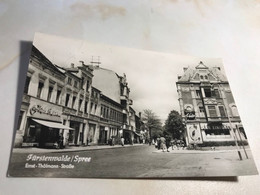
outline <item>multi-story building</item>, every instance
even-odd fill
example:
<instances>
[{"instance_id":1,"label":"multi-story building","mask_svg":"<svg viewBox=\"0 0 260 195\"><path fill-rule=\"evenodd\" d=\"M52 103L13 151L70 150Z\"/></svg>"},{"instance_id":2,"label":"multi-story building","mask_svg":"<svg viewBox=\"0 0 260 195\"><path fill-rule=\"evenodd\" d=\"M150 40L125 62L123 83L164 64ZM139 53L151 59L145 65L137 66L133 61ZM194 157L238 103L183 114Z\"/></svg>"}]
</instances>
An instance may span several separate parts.
<instances>
[{"instance_id":1,"label":"multi-story building","mask_svg":"<svg viewBox=\"0 0 260 195\"><path fill-rule=\"evenodd\" d=\"M129 107L132 102L129 98L129 88L127 87L126 76L122 77L118 76L115 72L90 65L86 65L81 60L79 65L72 64L68 67L62 67L52 64L38 49L33 46L29 65L27 75L17 129L15 143L15 147L24 146L52 147L59 140L62 134L63 141L66 146L73 145L107 144L109 139L113 137L119 144L121 136L125 137L126 142L133 139L135 130L135 120L134 122L135 111Z\"/></svg>"},{"instance_id":2,"label":"multi-story building","mask_svg":"<svg viewBox=\"0 0 260 195\"><path fill-rule=\"evenodd\" d=\"M234 99L227 79L220 67L209 67L200 62L199 65L194 68L184 68L184 74L178 77L178 81L176 82L179 100L180 112L186 125L185 138L187 144L191 144L198 143L206 145L223 144L234 144L235 140L246 140L246 136L244 132Z\"/></svg>"},{"instance_id":3,"label":"multi-story building","mask_svg":"<svg viewBox=\"0 0 260 195\"><path fill-rule=\"evenodd\" d=\"M131 143L134 137L134 132L132 127L131 129L130 120L130 105L132 105L133 101L131 100L129 96L130 92L130 89L127 82L126 75L120 76L113 71L107 69L101 68L98 66L94 66L93 69L94 69L93 74L94 74L93 81L93 86L101 90L103 95L107 96L108 97L115 102L121 105L122 119L122 123L118 136L120 137L124 137L125 141L126 144Z\"/></svg>"},{"instance_id":4,"label":"multi-story building","mask_svg":"<svg viewBox=\"0 0 260 195\"><path fill-rule=\"evenodd\" d=\"M66 75L57 68L37 49L33 46L29 63L21 108L17 128L15 143L15 147L24 146L34 146L45 147L57 141L61 129L73 130L71 128L62 124L62 114L63 110L62 99L62 94L65 93L65 86L64 82Z\"/></svg>"}]
</instances>

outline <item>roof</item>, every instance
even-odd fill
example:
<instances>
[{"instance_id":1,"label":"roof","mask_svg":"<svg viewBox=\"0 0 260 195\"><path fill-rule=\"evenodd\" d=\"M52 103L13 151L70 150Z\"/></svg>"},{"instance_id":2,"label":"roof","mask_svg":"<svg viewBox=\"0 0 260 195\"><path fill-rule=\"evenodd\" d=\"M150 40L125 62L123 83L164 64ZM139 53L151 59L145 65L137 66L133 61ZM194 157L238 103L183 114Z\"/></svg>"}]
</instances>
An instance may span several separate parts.
<instances>
[{"instance_id":1,"label":"roof","mask_svg":"<svg viewBox=\"0 0 260 195\"><path fill-rule=\"evenodd\" d=\"M184 68L184 73L180 78L179 76L178 82L199 82L201 81L200 77L201 75L205 77L206 76L207 76L207 80L210 81L227 82L227 79L224 73L222 72L220 67L211 67L207 66L201 62L195 68L187 67L189 68Z\"/></svg>"}]
</instances>

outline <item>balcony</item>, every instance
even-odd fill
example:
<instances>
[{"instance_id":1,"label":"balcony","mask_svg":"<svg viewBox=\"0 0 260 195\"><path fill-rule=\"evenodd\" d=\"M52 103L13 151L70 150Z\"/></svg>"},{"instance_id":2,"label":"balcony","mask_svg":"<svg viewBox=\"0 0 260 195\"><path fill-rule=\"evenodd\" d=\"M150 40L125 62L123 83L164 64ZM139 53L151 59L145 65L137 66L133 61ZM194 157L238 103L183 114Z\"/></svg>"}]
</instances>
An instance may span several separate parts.
<instances>
[{"instance_id":1,"label":"balcony","mask_svg":"<svg viewBox=\"0 0 260 195\"><path fill-rule=\"evenodd\" d=\"M99 117L95 115L91 114L90 113L89 119L96 120L94 121L99 121Z\"/></svg>"}]
</instances>

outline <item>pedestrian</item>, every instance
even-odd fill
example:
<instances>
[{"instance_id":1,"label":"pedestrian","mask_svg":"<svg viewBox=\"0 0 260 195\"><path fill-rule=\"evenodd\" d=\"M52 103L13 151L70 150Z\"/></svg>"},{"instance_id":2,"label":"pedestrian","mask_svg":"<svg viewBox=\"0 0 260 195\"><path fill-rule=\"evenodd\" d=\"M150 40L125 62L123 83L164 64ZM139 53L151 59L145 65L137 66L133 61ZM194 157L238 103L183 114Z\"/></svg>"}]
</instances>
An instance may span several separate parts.
<instances>
[{"instance_id":1,"label":"pedestrian","mask_svg":"<svg viewBox=\"0 0 260 195\"><path fill-rule=\"evenodd\" d=\"M58 138L58 148L61 149L63 148L63 140L64 138L62 133L61 132Z\"/></svg>"},{"instance_id":2,"label":"pedestrian","mask_svg":"<svg viewBox=\"0 0 260 195\"><path fill-rule=\"evenodd\" d=\"M121 145L124 146L124 137L121 137Z\"/></svg>"},{"instance_id":3,"label":"pedestrian","mask_svg":"<svg viewBox=\"0 0 260 195\"><path fill-rule=\"evenodd\" d=\"M168 148L170 147L171 139L168 135L166 138L166 146L167 152L169 152Z\"/></svg>"},{"instance_id":4,"label":"pedestrian","mask_svg":"<svg viewBox=\"0 0 260 195\"><path fill-rule=\"evenodd\" d=\"M157 147L159 151L161 148L161 140L159 136L157 139L158 146Z\"/></svg>"},{"instance_id":5,"label":"pedestrian","mask_svg":"<svg viewBox=\"0 0 260 195\"><path fill-rule=\"evenodd\" d=\"M161 146L163 151L163 153L166 148L166 139L163 137L160 138L161 142Z\"/></svg>"},{"instance_id":6,"label":"pedestrian","mask_svg":"<svg viewBox=\"0 0 260 195\"><path fill-rule=\"evenodd\" d=\"M154 143L156 149L158 146L157 138Z\"/></svg>"}]
</instances>

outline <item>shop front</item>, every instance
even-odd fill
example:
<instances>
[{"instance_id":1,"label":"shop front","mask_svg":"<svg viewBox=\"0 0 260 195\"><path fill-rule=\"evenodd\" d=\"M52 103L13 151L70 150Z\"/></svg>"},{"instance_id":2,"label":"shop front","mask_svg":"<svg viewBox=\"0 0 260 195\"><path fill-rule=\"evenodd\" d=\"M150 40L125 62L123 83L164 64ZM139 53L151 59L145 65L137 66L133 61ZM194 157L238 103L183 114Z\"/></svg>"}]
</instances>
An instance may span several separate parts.
<instances>
[{"instance_id":1,"label":"shop front","mask_svg":"<svg viewBox=\"0 0 260 195\"><path fill-rule=\"evenodd\" d=\"M62 108L58 106L38 99L31 97L30 105L27 114L27 123L22 146L26 146L49 147L55 147L60 142L63 137L63 131L67 129L72 130L74 129L66 126L61 123L61 114Z\"/></svg>"}]
</instances>

